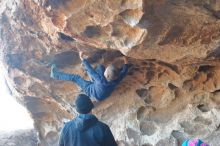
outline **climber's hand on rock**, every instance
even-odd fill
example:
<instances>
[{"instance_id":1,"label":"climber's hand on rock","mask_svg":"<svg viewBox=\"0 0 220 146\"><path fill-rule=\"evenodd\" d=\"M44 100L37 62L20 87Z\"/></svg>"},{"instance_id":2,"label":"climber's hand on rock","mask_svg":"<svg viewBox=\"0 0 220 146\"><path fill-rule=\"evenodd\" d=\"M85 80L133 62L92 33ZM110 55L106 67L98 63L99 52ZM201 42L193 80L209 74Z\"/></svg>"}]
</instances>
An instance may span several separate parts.
<instances>
[{"instance_id":1,"label":"climber's hand on rock","mask_svg":"<svg viewBox=\"0 0 220 146\"><path fill-rule=\"evenodd\" d=\"M80 51L79 54L80 59L83 60L83 52Z\"/></svg>"},{"instance_id":2,"label":"climber's hand on rock","mask_svg":"<svg viewBox=\"0 0 220 146\"><path fill-rule=\"evenodd\" d=\"M86 56L84 52L80 51L79 54L79 56L81 60L86 59L88 58L87 54Z\"/></svg>"},{"instance_id":3,"label":"climber's hand on rock","mask_svg":"<svg viewBox=\"0 0 220 146\"><path fill-rule=\"evenodd\" d=\"M124 58L124 64L128 64L128 57L126 56L124 56L123 60Z\"/></svg>"}]
</instances>

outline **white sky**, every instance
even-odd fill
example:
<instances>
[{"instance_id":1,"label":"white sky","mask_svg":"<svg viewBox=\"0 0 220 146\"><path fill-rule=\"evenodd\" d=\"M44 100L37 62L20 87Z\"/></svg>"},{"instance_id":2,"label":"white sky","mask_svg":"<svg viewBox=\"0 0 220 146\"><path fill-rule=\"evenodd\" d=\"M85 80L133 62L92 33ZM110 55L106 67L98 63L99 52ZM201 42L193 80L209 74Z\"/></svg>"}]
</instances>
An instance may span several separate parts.
<instances>
[{"instance_id":1,"label":"white sky","mask_svg":"<svg viewBox=\"0 0 220 146\"><path fill-rule=\"evenodd\" d=\"M16 101L9 93L4 79L4 75L2 69L1 71L2 66L0 65L0 106L0 132L8 131L12 131L22 129L33 129L33 121L27 111L23 106L16 102Z\"/></svg>"}]
</instances>

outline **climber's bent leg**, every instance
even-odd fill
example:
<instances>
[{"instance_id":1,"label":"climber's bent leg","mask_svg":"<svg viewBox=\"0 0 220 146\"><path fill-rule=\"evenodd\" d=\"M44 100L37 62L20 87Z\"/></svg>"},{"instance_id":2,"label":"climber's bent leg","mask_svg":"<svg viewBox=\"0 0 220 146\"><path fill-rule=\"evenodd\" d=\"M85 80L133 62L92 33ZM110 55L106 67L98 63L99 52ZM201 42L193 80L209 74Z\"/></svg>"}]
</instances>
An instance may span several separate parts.
<instances>
[{"instance_id":1,"label":"climber's bent leg","mask_svg":"<svg viewBox=\"0 0 220 146\"><path fill-rule=\"evenodd\" d=\"M84 92L86 89L92 82L84 80L81 76L77 75L73 75L75 76L72 78L72 81L78 85Z\"/></svg>"}]
</instances>

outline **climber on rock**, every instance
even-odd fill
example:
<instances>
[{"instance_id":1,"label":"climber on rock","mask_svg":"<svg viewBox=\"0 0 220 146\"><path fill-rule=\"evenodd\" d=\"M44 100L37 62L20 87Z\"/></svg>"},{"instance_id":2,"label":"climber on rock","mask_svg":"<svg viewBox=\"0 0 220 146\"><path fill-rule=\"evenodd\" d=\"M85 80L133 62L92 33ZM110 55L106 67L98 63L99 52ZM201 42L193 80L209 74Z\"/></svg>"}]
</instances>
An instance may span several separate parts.
<instances>
[{"instance_id":1,"label":"climber on rock","mask_svg":"<svg viewBox=\"0 0 220 146\"><path fill-rule=\"evenodd\" d=\"M117 146L116 142L108 125L98 120L95 115L91 114L91 112L94 107L94 105L91 100L88 96L84 94L80 94L76 99L75 103L76 107L76 109L79 114L76 118L66 123L63 129L62 130L59 141L59 146Z\"/></svg>"},{"instance_id":2,"label":"climber on rock","mask_svg":"<svg viewBox=\"0 0 220 146\"><path fill-rule=\"evenodd\" d=\"M80 52L79 55L82 62L88 75L91 79L91 81L84 80L82 77L76 74L69 74L59 71L54 64L52 65L51 70L51 77L55 79L70 81L74 82L75 83L82 89L84 93L90 97L94 97L95 98L99 101L103 100L110 96L116 87L120 82L126 76L128 69L128 62L127 57L124 57L124 63L125 63L121 69L117 74L117 70L113 65L109 65L105 70L104 66L99 64L95 71L93 68L90 64L87 59L87 55L86 57L83 52Z\"/></svg>"}]
</instances>

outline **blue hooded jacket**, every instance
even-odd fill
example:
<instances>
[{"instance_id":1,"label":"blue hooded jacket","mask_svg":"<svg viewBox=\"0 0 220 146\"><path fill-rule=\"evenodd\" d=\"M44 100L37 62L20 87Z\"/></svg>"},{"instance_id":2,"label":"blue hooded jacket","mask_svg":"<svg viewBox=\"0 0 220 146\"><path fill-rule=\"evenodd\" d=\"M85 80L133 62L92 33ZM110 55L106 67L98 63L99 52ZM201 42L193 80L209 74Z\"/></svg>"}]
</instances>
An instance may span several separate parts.
<instances>
[{"instance_id":1,"label":"blue hooded jacket","mask_svg":"<svg viewBox=\"0 0 220 146\"><path fill-rule=\"evenodd\" d=\"M99 121L98 120L94 115L90 114L80 114L78 117L69 122L65 124L64 128L63 128L61 133L59 142L59 146L117 146L117 145L111 132L109 127L105 124Z\"/></svg>"}]
</instances>

